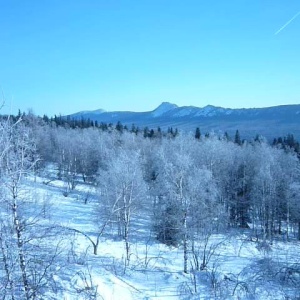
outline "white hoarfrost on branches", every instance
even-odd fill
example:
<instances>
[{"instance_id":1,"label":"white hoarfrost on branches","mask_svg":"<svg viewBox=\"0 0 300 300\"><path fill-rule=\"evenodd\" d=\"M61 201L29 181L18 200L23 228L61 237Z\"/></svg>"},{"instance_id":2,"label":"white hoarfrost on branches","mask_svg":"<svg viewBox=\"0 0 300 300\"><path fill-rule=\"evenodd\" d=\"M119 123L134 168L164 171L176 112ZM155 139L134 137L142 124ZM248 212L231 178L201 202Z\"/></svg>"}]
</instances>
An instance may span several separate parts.
<instances>
[{"instance_id":1,"label":"white hoarfrost on branches","mask_svg":"<svg viewBox=\"0 0 300 300\"><path fill-rule=\"evenodd\" d=\"M21 120L1 118L0 126L0 300L66 299L70 300L195 299L298 299L300 295L300 258L298 249L300 245L300 213L299 209L300 175L299 159L292 147L271 146L262 137L243 143L239 137L233 143L227 135L208 134L195 136L182 133L173 134L147 129L148 135L133 125L131 131L121 124L84 127L85 122L69 123L42 120L31 114Z\"/></svg>"}]
</instances>

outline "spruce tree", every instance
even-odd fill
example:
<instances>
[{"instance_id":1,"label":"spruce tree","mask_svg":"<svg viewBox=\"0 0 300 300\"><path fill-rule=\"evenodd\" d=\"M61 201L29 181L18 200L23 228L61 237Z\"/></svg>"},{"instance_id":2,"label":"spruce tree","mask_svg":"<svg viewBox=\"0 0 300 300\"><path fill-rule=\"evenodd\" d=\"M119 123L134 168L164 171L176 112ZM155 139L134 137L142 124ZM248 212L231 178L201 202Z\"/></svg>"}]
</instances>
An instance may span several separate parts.
<instances>
[{"instance_id":1,"label":"spruce tree","mask_svg":"<svg viewBox=\"0 0 300 300\"><path fill-rule=\"evenodd\" d=\"M234 142L239 145L241 145L242 144L240 136L239 130L236 130L236 132Z\"/></svg>"},{"instance_id":2,"label":"spruce tree","mask_svg":"<svg viewBox=\"0 0 300 300\"><path fill-rule=\"evenodd\" d=\"M201 136L200 128L198 126L196 129L195 135L195 139L196 139L200 140Z\"/></svg>"}]
</instances>

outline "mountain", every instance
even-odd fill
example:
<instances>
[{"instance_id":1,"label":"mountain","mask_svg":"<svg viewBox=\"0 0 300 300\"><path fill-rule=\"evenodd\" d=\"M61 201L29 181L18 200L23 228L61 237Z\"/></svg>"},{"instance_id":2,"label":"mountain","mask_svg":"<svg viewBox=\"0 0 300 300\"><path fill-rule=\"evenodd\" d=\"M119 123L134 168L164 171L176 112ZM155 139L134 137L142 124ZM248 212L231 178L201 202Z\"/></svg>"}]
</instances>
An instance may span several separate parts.
<instances>
[{"instance_id":1,"label":"mountain","mask_svg":"<svg viewBox=\"0 0 300 300\"><path fill-rule=\"evenodd\" d=\"M174 104L172 104L168 102L164 102L159 106L152 112L152 116L155 117L159 117L165 114L165 113L169 113L172 110L178 108L178 106Z\"/></svg>"},{"instance_id":2,"label":"mountain","mask_svg":"<svg viewBox=\"0 0 300 300\"><path fill-rule=\"evenodd\" d=\"M178 107L177 105L168 102L164 102L154 110L149 112L125 112L123 111L109 112L102 110L78 112L67 117L78 119L82 118L107 123L116 123L119 121L130 128L132 124L141 127L157 128L158 126L164 129L171 127L186 131L194 131L196 127L200 127L201 132L204 133L213 131L218 132L226 132L230 135L234 134L236 130L239 130L243 138L249 138L254 137L258 134L262 135L269 139L280 136L285 136L290 132L298 139L300 139L300 105L286 105L263 108L237 109L226 108L209 105L202 108L191 106Z\"/></svg>"}]
</instances>

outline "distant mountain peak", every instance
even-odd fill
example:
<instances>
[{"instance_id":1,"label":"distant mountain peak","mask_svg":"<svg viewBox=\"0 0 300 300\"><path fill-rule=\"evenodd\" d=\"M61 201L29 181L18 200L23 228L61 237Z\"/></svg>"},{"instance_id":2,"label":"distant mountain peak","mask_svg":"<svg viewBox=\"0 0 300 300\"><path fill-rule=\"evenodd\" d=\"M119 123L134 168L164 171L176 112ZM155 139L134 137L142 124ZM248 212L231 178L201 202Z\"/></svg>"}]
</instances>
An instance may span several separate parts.
<instances>
[{"instance_id":1,"label":"distant mountain peak","mask_svg":"<svg viewBox=\"0 0 300 300\"><path fill-rule=\"evenodd\" d=\"M173 104L169 102L162 102L152 113L153 116L156 117L160 116L174 109L178 108L179 107L175 104Z\"/></svg>"}]
</instances>

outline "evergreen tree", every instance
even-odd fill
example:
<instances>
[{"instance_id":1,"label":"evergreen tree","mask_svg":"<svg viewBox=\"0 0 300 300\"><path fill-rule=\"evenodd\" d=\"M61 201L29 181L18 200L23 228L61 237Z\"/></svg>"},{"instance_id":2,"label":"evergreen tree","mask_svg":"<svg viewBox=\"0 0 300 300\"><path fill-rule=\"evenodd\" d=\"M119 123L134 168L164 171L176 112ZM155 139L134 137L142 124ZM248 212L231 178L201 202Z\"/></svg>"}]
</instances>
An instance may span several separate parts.
<instances>
[{"instance_id":1,"label":"evergreen tree","mask_svg":"<svg viewBox=\"0 0 300 300\"><path fill-rule=\"evenodd\" d=\"M150 128L146 127L144 129L144 135L143 133L144 138L150 137L149 136L149 129Z\"/></svg>"},{"instance_id":2,"label":"evergreen tree","mask_svg":"<svg viewBox=\"0 0 300 300\"><path fill-rule=\"evenodd\" d=\"M124 127L119 120L116 125L115 129L121 133L123 132Z\"/></svg>"},{"instance_id":3,"label":"evergreen tree","mask_svg":"<svg viewBox=\"0 0 300 300\"><path fill-rule=\"evenodd\" d=\"M234 142L235 143L239 145L241 145L242 144L239 131L237 129L236 132Z\"/></svg>"},{"instance_id":4,"label":"evergreen tree","mask_svg":"<svg viewBox=\"0 0 300 300\"><path fill-rule=\"evenodd\" d=\"M199 126L198 128L197 126L195 134L195 138L199 140L201 138L201 134Z\"/></svg>"},{"instance_id":5,"label":"evergreen tree","mask_svg":"<svg viewBox=\"0 0 300 300\"><path fill-rule=\"evenodd\" d=\"M43 120L47 125L49 122L49 117L48 116L44 114L43 116Z\"/></svg>"},{"instance_id":6,"label":"evergreen tree","mask_svg":"<svg viewBox=\"0 0 300 300\"><path fill-rule=\"evenodd\" d=\"M225 132L224 134L224 138L226 141L230 141L231 139L228 133L229 132Z\"/></svg>"},{"instance_id":7,"label":"evergreen tree","mask_svg":"<svg viewBox=\"0 0 300 300\"><path fill-rule=\"evenodd\" d=\"M154 131L152 128L149 133L149 137L152 138L154 137Z\"/></svg>"},{"instance_id":8,"label":"evergreen tree","mask_svg":"<svg viewBox=\"0 0 300 300\"><path fill-rule=\"evenodd\" d=\"M293 134L288 134L286 139L286 143L289 147L293 148L295 145L295 140Z\"/></svg>"},{"instance_id":9,"label":"evergreen tree","mask_svg":"<svg viewBox=\"0 0 300 300\"><path fill-rule=\"evenodd\" d=\"M179 133L178 128L175 128L175 130L173 136L174 137L176 137L178 134Z\"/></svg>"},{"instance_id":10,"label":"evergreen tree","mask_svg":"<svg viewBox=\"0 0 300 300\"><path fill-rule=\"evenodd\" d=\"M158 127L157 130L157 137L160 138L162 137L162 131L160 127Z\"/></svg>"},{"instance_id":11,"label":"evergreen tree","mask_svg":"<svg viewBox=\"0 0 300 300\"><path fill-rule=\"evenodd\" d=\"M130 132L135 133L136 132L136 128L135 124L132 124Z\"/></svg>"}]
</instances>

